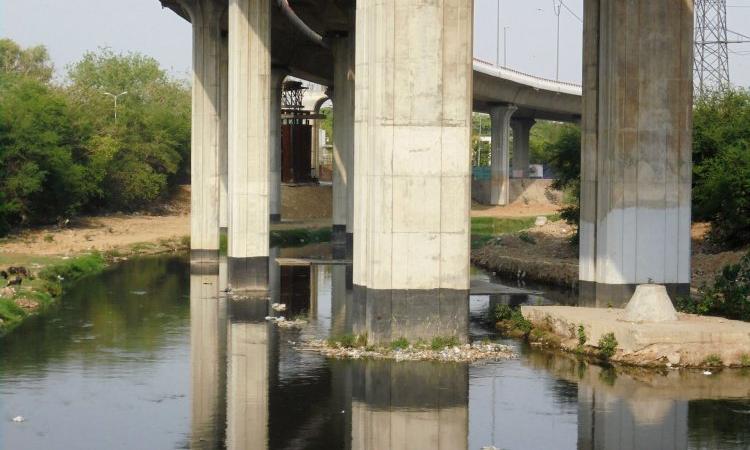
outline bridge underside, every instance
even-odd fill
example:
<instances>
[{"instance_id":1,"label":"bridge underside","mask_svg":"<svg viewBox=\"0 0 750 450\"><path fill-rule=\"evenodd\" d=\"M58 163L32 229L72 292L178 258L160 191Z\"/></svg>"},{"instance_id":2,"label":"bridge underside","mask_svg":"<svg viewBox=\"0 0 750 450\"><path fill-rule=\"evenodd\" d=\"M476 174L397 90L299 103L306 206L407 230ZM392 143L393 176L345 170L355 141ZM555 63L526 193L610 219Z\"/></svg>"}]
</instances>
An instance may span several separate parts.
<instances>
[{"instance_id":1,"label":"bridge underside","mask_svg":"<svg viewBox=\"0 0 750 450\"><path fill-rule=\"evenodd\" d=\"M451 335L467 339L470 235L470 149L472 109L491 113L493 125L493 201L507 202L509 128L514 127L517 145L524 145L534 118L582 122L581 281L593 300L602 304L620 304L636 284L651 281L683 291L689 282L690 159L692 4L691 0L635 0L628 3L585 0L583 105L575 89L493 71L472 59L473 0L464 0L355 2L342 0L292 1L293 10L315 33L293 24L275 0L162 0L163 4L192 22L194 35L194 73L192 167L192 248L197 262L214 260L218 253L220 225L227 223L230 285L236 290L265 290L268 284L269 224L278 182L269 175L278 171L278 113L278 81L287 73L331 87L336 127L334 134L336 221L335 225L353 237L353 278L356 306L364 312L351 331L366 334L371 341Z\"/></svg>"}]
</instances>

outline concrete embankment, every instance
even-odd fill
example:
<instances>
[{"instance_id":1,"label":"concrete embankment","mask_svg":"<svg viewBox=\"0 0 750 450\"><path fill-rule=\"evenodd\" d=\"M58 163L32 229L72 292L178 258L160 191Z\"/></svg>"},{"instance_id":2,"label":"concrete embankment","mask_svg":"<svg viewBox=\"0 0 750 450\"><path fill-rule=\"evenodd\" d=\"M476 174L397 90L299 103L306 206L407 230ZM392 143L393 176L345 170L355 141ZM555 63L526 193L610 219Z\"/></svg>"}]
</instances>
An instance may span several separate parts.
<instances>
[{"instance_id":1,"label":"concrete embankment","mask_svg":"<svg viewBox=\"0 0 750 450\"><path fill-rule=\"evenodd\" d=\"M614 336L614 353L608 358L615 362L643 366L698 367L706 368L717 367L746 367L750 365L750 323L714 317L679 314L677 320L665 322L630 322L625 319L625 310L613 309L554 306L521 306L521 313L531 324L532 329L529 335L538 342L544 342L571 352L587 353L596 355L608 335Z\"/></svg>"}]
</instances>

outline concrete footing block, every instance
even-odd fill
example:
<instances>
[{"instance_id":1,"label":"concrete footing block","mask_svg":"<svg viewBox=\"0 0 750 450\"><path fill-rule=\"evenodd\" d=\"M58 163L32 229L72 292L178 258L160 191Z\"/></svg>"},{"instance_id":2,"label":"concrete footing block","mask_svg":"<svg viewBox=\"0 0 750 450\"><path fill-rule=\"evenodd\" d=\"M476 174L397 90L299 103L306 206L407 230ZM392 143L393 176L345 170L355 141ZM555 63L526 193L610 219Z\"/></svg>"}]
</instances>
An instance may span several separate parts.
<instances>
[{"instance_id":1,"label":"concrete footing block","mask_svg":"<svg viewBox=\"0 0 750 450\"><path fill-rule=\"evenodd\" d=\"M679 320L677 314L668 294L665 286L653 284L638 285L634 294L626 306L623 320L630 322L667 322Z\"/></svg>"}]
</instances>

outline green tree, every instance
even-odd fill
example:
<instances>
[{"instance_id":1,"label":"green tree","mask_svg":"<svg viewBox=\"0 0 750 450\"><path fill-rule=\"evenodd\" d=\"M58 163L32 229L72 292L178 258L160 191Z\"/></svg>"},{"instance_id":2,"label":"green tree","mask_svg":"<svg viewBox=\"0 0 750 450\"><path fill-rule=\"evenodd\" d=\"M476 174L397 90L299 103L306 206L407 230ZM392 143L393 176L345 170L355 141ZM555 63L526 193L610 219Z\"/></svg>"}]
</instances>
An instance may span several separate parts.
<instances>
[{"instance_id":1,"label":"green tree","mask_svg":"<svg viewBox=\"0 0 750 450\"><path fill-rule=\"evenodd\" d=\"M51 222L77 213L86 202L94 189L86 167L87 159L78 137L79 133L70 117L70 112L63 92L47 85L36 79L6 74L0 76L0 232L5 232L12 226Z\"/></svg>"},{"instance_id":2,"label":"green tree","mask_svg":"<svg viewBox=\"0 0 750 450\"><path fill-rule=\"evenodd\" d=\"M94 53L87 53L80 62L71 67L69 72L70 84L68 90L71 101L81 118L88 133L87 147L92 165L92 174L101 186L97 205L108 209L132 210L148 206L164 198L177 183L187 175L190 146L190 118L191 96L187 85L183 82L171 79L154 59L135 53L123 55L114 53L107 48ZM115 122L113 100L103 92L117 93L128 92L120 99Z\"/></svg>"},{"instance_id":3,"label":"green tree","mask_svg":"<svg viewBox=\"0 0 750 450\"><path fill-rule=\"evenodd\" d=\"M50 81L52 77L54 69L49 57L47 50L44 46L39 46L23 49L16 43L9 39L0 39L0 73L13 74L34 79L46 83Z\"/></svg>"},{"instance_id":4,"label":"green tree","mask_svg":"<svg viewBox=\"0 0 750 450\"><path fill-rule=\"evenodd\" d=\"M577 231L580 221L580 183L581 161L581 135L579 126L569 125L560 125L559 134L555 140L545 144L543 150L549 165L553 170L556 177L551 186L555 189L562 190L565 194L565 204L561 210L561 215L569 224L575 225ZM578 230L572 241L578 243Z\"/></svg>"}]
</instances>

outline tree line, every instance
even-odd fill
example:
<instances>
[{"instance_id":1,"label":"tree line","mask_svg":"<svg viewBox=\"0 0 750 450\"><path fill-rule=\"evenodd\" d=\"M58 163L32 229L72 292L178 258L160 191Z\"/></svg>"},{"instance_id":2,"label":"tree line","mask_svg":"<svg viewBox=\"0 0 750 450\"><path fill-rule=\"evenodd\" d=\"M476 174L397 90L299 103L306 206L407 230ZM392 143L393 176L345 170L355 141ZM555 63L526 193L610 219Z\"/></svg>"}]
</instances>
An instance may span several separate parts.
<instances>
[{"instance_id":1,"label":"tree line","mask_svg":"<svg viewBox=\"0 0 750 450\"><path fill-rule=\"evenodd\" d=\"M80 61L68 67L62 81L54 80L54 68L45 47L22 48L10 39L0 39L0 236L15 228L56 223L77 215L113 211L127 212L149 207L166 199L179 183L187 180L189 167L191 92L187 82L170 76L154 59L137 53L116 54L107 48L85 54ZM107 94L128 93L119 97L116 118L113 98Z\"/></svg>"}]
</instances>

